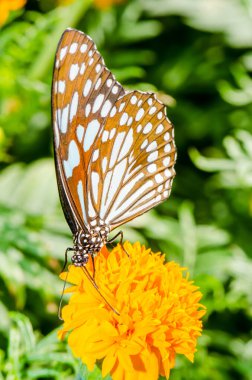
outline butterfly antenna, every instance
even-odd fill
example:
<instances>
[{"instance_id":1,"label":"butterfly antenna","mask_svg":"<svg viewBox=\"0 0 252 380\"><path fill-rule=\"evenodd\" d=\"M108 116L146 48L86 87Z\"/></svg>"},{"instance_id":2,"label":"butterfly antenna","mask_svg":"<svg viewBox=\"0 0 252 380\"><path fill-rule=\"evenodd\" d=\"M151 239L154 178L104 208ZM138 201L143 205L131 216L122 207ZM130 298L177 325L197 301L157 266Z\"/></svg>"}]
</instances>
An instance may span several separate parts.
<instances>
[{"instance_id":1,"label":"butterfly antenna","mask_svg":"<svg viewBox=\"0 0 252 380\"><path fill-rule=\"evenodd\" d=\"M61 315L62 306L63 298L66 286L68 275L69 272L67 272L66 277L64 281L64 283L60 299L58 310L58 318L62 321L63 319Z\"/></svg>"},{"instance_id":2,"label":"butterfly antenna","mask_svg":"<svg viewBox=\"0 0 252 380\"><path fill-rule=\"evenodd\" d=\"M88 279L92 284L98 293L105 302L112 310L113 312L119 316L120 314L107 300L102 294L99 289L98 286L91 275L90 274L86 268L86 267L83 266L81 267L84 273Z\"/></svg>"}]
</instances>

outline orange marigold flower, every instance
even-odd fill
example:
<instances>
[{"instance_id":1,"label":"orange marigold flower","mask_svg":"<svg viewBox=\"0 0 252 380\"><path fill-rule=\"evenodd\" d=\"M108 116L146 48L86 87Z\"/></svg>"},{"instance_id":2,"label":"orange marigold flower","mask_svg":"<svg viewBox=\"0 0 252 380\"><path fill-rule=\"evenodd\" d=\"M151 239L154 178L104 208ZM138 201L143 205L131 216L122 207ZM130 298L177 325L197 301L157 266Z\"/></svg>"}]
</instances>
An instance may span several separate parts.
<instances>
[{"instance_id":1,"label":"orange marigold flower","mask_svg":"<svg viewBox=\"0 0 252 380\"><path fill-rule=\"evenodd\" d=\"M202 327L201 317L205 314L205 309L199 302L202 296L198 288L188 278L183 276L184 269L174 262L165 263L165 256L158 253L154 253L137 243L133 245L127 242L123 246L130 255L129 259L120 245L109 252L105 246L95 259L96 281L100 291L120 314L118 315L105 303L83 273L82 269L71 265L68 273L61 274L61 278L75 285L66 290L72 294L68 304L63 308L62 313L64 324L59 333L61 340L69 331L68 342L75 356L80 358L88 367L91 372L96 361L102 359L102 375L111 374L113 380L156 380L160 374L168 378L170 373L170 369L174 367L176 354L183 354L192 362L196 351L197 338L201 335ZM92 274L92 263L88 262L87 268Z\"/></svg>"},{"instance_id":2,"label":"orange marigold flower","mask_svg":"<svg viewBox=\"0 0 252 380\"><path fill-rule=\"evenodd\" d=\"M94 3L97 8L102 9L106 9L110 7L114 4L119 4L125 2L125 0L94 0Z\"/></svg>"},{"instance_id":3,"label":"orange marigold flower","mask_svg":"<svg viewBox=\"0 0 252 380\"><path fill-rule=\"evenodd\" d=\"M10 11L17 10L21 8L25 5L26 1L27 0L0 0L0 26L1 26L5 23L8 18Z\"/></svg>"}]
</instances>

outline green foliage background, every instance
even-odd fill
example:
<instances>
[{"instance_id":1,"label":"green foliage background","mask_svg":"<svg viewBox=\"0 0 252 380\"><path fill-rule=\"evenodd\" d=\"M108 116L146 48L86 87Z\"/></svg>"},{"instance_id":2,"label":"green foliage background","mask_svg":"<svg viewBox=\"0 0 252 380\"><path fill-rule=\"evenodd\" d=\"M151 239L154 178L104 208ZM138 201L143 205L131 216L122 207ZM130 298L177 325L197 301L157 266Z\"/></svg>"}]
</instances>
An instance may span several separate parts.
<instances>
[{"instance_id":1,"label":"green foliage background","mask_svg":"<svg viewBox=\"0 0 252 380\"><path fill-rule=\"evenodd\" d=\"M205 329L199 343L194 365L179 357L170 380L252 379L252 347L251 330L252 308L252 132L251 128L252 110L252 0L131 0L105 10L98 9L90 0L78 0L67 6L59 6L60 1L30 0L24 10L13 12L0 32L0 235L0 379L14 380L37 379L100 379L99 368L91 375L72 356L65 344L57 341L55 329L59 326L57 311L62 284L58 278L65 248L71 244L71 236L60 207L56 186L52 154L52 138L50 122L50 89L53 59L57 42L64 29L69 26L77 28L91 35L105 58L106 63L126 88L157 91L168 106L168 115L175 125L178 152L177 173L171 198L159 207L124 227L125 237L132 241L139 240L155 250L166 252L168 260L175 260L189 268L191 276L204 294L203 302L209 310L204 320Z\"/></svg>"}]
</instances>

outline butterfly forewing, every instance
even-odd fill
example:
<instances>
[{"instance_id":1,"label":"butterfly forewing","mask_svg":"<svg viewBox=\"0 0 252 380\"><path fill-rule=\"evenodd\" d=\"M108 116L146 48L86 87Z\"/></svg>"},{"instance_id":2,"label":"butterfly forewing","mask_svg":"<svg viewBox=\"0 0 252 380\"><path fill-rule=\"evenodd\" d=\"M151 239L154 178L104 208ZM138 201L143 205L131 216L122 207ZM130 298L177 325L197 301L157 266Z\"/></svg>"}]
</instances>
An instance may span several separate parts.
<instances>
[{"instance_id":1,"label":"butterfly forewing","mask_svg":"<svg viewBox=\"0 0 252 380\"><path fill-rule=\"evenodd\" d=\"M176 158L176 150L174 142L173 127L166 116L164 106L153 94L134 91L127 93L105 66L104 62L91 39L81 32L69 29L65 31L60 41L56 55L52 92L54 131L54 141L57 177L62 205L68 222L73 234L79 229L91 231L91 226L95 226L97 221L104 223L112 229L140 215L169 197L173 179L175 175L174 166Z\"/></svg>"},{"instance_id":2,"label":"butterfly forewing","mask_svg":"<svg viewBox=\"0 0 252 380\"><path fill-rule=\"evenodd\" d=\"M121 85L115 79L109 70L105 67L104 62L91 39L83 33L68 28L63 34L58 47L56 55L52 88L52 96L54 136L54 142L57 178L61 200L66 217L72 232L76 232L77 227L89 229L91 215L88 206L88 192L86 175L90 164L91 157L94 152L94 145L99 138L100 132L110 111L119 97L125 93Z\"/></svg>"},{"instance_id":3,"label":"butterfly forewing","mask_svg":"<svg viewBox=\"0 0 252 380\"><path fill-rule=\"evenodd\" d=\"M173 136L173 127L166 117L164 106L151 94L134 91L123 96L115 103L93 148L93 155L89 166L87 180L89 213L93 216L104 220L112 229L145 212L159 203L169 196L173 178L175 174L174 167L176 153Z\"/></svg>"}]
</instances>

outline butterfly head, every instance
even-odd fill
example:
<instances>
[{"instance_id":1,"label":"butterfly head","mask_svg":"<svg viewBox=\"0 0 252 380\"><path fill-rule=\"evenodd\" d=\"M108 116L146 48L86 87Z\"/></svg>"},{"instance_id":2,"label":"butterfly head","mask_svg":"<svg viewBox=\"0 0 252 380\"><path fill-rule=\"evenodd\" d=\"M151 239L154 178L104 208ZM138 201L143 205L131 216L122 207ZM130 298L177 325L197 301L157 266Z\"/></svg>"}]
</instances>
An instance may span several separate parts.
<instances>
[{"instance_id":1,"label":"butterfly head","mask_svg":"<svg viewBox=\"0 0 252 380\"><path fill-rule=\"evenodd\" d=\"M92 228L89 232L81 230L77 231L77 232L74 236L73 242L75 243L73 248L75 253L72 257L72 263L76 266L83 266L89 261L89 256L99 252L104 245L106 244L108 235L110 230L107 225L97 225L96 227Z\"/></svg>"}]
</instances>

